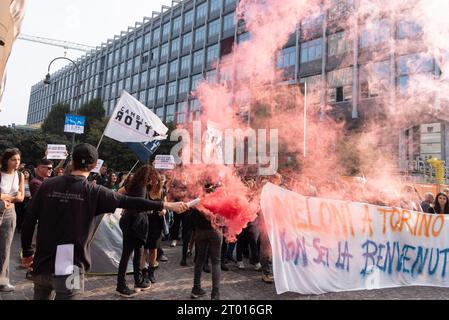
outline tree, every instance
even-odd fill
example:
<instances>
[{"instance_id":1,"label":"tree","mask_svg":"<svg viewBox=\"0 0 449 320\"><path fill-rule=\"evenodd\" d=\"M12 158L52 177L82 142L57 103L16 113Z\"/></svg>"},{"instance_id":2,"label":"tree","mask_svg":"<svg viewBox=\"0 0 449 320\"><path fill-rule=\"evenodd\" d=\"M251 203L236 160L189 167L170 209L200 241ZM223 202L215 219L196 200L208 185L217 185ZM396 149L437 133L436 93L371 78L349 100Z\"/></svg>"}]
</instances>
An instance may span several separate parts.
<instances>
[{"instance_id":1,"label":"tree","mask_svg":"<svg viewBox=\"0 0 449 320\"><path fill-rule=\"evenodd\" d=\"M79 110L78 114L86 117L85 128L85 134L88 134L91 128L91 125L96 121L102 121L105 116L105 111L102 102L100 98L96 98L96 99L90 101L82 106ZM84 142L86 140L86 136L82 137Z\"/></svg>"},{"instance_id":2,"label":"tree","mask_svg":"<svg viewBox=\"0 0 449 320\"><path fill-rule=\"evenodd\" d=\"M49 134L53 134L61 136L64 136L65 115L70 113L70 106L67 104L57 104L52 107L52 109L45 120L41 128L43 132Z\"/></svg>"},{"instance_id":3,"label":"tree","mask_svg":"<svg viewBox=\"0 0 449 320\"><path fill-rule=\"evenodd\" d=\"M19 131L4 127L0 129L0 150L2 151L8 148L17 147L19 148L22 154L22 163L31 164L35 165L38 161L44 157L47 144L60 144L69 145L68 139L63 136L54 135L45 133L40 130L29 132Z\"/></svg>"}]
</instances>

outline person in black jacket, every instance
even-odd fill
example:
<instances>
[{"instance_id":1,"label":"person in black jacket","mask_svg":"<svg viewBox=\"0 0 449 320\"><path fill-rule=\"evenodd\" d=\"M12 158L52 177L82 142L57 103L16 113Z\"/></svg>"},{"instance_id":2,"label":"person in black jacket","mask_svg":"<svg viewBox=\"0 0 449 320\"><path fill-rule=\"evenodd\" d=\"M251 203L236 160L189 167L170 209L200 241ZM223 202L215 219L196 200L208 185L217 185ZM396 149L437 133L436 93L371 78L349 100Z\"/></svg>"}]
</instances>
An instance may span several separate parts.
<instances>
[{"instance_id":1,"label":"person in black jacket","mask_svg":"<svg viewBox=\"0 0 449 320\"><path fill-rule=\"evenodd\" d=\"M72 160L73 170L70 175L56 177L45 181L32 199L29 208L29 212L24 222L22 233L23 267L32 268L34 287L34 300L40 300L61 299L68 300L78 299L84 288L84 273L90 270L91 260L89 243L93 236L95 225L95 217L106 212L114 212L116 208L122 208L140 210L160 210L164 208L179 212L187 211L187 205L183 203L167 203L129 197L115 193L103 187L88 183L87 178L90 172L96 165L98 157L98 152L92 145L82 144L75 147ZM36 252L32 246L32 238L37 221L39 221L36 242Z\"/></svg>"},{"instance_id":2,"label":"person in black jacket","mask_svg":"<svg viewBox=\"0 0 449 320\"><path fill-rule=\"evenodd\" d=\"M194 284L191 293L191 298L196 299L204 296L206 292L201 285L201 273L208 257L210 258L212 266L212 287L211 300L220 300L220 292L219 294L221 271L221 252L223 236L221 229L214 227L209 219L201 212L197 209L191 209L187 212L191 214L195 231L195 248L196 256L194 272ZM210 184L205 184L205 190L207 193L211 193L215 191L215 187Z\"/></svg>"}]
</instances>

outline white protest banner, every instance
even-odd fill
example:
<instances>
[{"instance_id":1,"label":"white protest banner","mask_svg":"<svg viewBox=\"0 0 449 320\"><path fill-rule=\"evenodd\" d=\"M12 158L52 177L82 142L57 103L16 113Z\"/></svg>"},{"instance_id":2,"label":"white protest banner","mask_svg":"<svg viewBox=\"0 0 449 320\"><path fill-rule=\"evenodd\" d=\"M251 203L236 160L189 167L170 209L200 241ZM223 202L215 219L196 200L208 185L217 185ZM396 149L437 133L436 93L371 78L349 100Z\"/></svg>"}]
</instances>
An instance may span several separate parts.
<instances>
[{"instance_id":1,"label":"white protest banner","mask_svg":"<svg viewBox=\"0 0 449 320\"><path fill-rule=\"evenodd\" d=\"M157 155L155 160L154 165L155 169L162 170L173 170L175 167L176 166L174 156L170 155Z\"/></svg>"},{"instance_id":2,"label":"white protest banner","mask_svg":"<svg viewBox=\"0 0 449 320\"><path fill-rule=\"evenodd\" d=\"M147 142L155 140L165 140L167 137L168 128L163 123L153 112L127 92L123 91L121 98L120 98L114 111L104 132L104 135L120 142Z\"/></svg>"},{"instance_id":3,"label":"white protest banner","mask_svg":"<svg viewBox=\"0 0 449 320\"><path fill-rule=\"evenodd\" d=\"M449 251L449 217L408 211L403 209L376 206L362 203L357 203L306 197L278 187L272 184L267 184L262 191L261 206L273 252L273 267L276 287L278 295L290 291L305 294L320 294L331 292L388 288L406 286L426 286L449 287L449 274L447 268L447 258Z\"/></svg>"},{"instance_id":4,"label":"white protest banner","mask_svg":"<svg viewBox=\"0 0 449 320\"><path fill-rule=\"evenodd\" d=\"M98 158L97 163L96 167L90 172L95 173L99 173L102 166L104 162L104 160L99 159Z\"/></svg>"},{"instance_id":5,"label":"white protest banner","mask_svg":"<svg viewBox=\"0 0 449 320\"><path fill-rule=\"evenodd\" d=\"M49 144L48 146L47 144L46 158L50 160L64 160L66 159L68 154L67 152L66 145L59 145Z\"/></svg>"}]
</instances>

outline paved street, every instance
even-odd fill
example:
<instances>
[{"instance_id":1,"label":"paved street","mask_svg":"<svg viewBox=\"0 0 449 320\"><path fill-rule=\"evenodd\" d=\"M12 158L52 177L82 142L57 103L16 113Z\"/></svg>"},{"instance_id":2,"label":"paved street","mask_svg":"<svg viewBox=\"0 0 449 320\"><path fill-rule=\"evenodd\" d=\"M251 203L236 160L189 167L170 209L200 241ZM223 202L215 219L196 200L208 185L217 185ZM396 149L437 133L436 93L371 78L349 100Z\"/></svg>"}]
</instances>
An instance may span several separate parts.
<instances>
[{"instance_id":1,"label":"paved street","mask_svg":"<svg viewBox=\"0 0 449 320\"><path fill-rule=\"evenodd\" d=\"M412 287L380 290L334 293L317 296L309 296L290 293L277 296L274 285L265 284L261 280L261 273L248 268L244 270L238 270L235 266L231 266L231 271L222 273L222 279L221 296L223 300L350 300L380 299L384 300L413 299L449 299L449 288ZM192 260L189 261L189 267L183 267L179 266L181 247L169 248L169 242L163 242L164 249L169 259L167 263L160 263L160 267L156 274L158 282L153 285L152 289L135 297L134 299L151 300L182 300L189 299L193 276ZM12 272L12 282L16 287L16 291L12 293L0 293L0 300L32 300L32 282L25 279L25 271L21 269L18 256L19 248L19 238L16 233L11 264ZM106 276L100 277L96 276L87 278L84 298L90 300L113 300L124 299L115 295L116 277ZM211 279L210 274L204 274L203 287L210 293L211 287ZM128 275L127 279L132 283L132 275ZM202 299L210 299L209 294Z\"/></svg>"}]
</instances>

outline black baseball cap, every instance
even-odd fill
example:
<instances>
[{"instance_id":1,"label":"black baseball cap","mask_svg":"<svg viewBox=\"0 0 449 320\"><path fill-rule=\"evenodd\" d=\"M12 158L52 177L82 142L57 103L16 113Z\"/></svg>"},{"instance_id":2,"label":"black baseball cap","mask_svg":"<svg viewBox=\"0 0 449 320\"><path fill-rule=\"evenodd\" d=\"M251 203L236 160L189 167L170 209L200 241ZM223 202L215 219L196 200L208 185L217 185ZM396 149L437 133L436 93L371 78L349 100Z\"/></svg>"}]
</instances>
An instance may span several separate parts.
<instances>
[{"instance_id":1,"label":"black baseball cap","mask_svg":"<svg viewBox=\"0 0 449 320\"><path fill-rule=\"evenodd\" d=\"M89 144L84 143L78 145L74 148L73 155L73 161L76 167L79 168L85 168L93 164L96 164L98 160L98 153L97 149L93 146Z\"/></svg>"}]
</instances>

